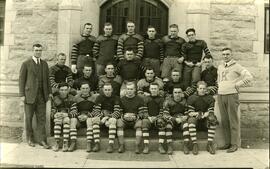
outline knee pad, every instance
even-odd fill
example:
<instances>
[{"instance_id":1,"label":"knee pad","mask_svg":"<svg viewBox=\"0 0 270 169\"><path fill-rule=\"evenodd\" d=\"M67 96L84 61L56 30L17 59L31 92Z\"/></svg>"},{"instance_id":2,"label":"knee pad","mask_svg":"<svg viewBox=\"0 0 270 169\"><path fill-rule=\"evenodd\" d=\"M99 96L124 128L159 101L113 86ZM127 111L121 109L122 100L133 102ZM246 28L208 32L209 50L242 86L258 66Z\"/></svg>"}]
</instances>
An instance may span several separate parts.
<instances>
[{"instance_id":1,"label":"knee pad","mask_svg":"<svg viewBox=\"0 0 270 169\"><path fill-rule=\"evenodd\" d=\"M219 123L216 116L215 115L211 113L211 115L210 113L207 117L207 127L218 125Z\"/></svg>"},{"instance_id":2,"label":"knee pad","mask_svg":"<svg viewBox=\"0 0 270 169\"><path fill-rule=\"evenodd\" d=\"M70 118L69 117L65 117L63 120L63 123L66 124L70 124Z\"/></svg>"},{"instance_id":3,"label":"knee pad","mask_svg":"<svg viewBox=\"0 0 270 169\"><path fill-rule=\"evenodd\" d=\"M196 124L197 123L197 119L194 117L189 117L188 119L188 123L191 124Z\"/></svg>"},{"instance_id":4,"label":"knee pad","mask_svg":"<svg viewBox=\"0 0 270 169\"><path fill-rule=\"evenodd\" d=\"M117 121L115 118L111 118L108 120L109 124L110 125L116 125Z\"/></svg>"},{"instance_id":5,"label":"knee pad","mask_svg":"<svg viewBox=\"0 0 270 169\"><path fill-rule=\"evenodd\" d=\"M124 128L124 121L122 119L118 119L116 124L117 126L117 128Z\"/></svg>"},{"instance_id":6,"label":"knee pad","mask_svg":"<svg viewBox=\"0 0 270 169\"><path fill-rule=\"evenodd\" d=\"M100 117L93 117L92 120L93 125L99 125L100 123Z\"/></svg>"},{"instance_id":7,"label":"knee pad","mask_svg":"<svg viewBox=\"0 0 270 169\"><path fill-rule=\"evenodd\" d=\"M78 122L77 118L71 118L70 121L70 128L76 128Z\"/></svg>"},{"instance_id":8,"label":"knee pad","mask_svg":"<svg viewBox=\"0 0 270 169\"><path fill-rule=\"evenodd\" d=\"M166 127L166 129L168 129L172 130L173 127L172 124L167 124Z\"/></svg>"},{"instance_id":9,"label":"knee pad","mask_svg":"<svg viewBox=\"0 0 270 169\"><path fill-rule=\"evenodd\" d=\"M142 120L137 120L135 123L134 127L135 129L142 128Z\"/></svg>"},{"instance_id":10,"label":"knee pad","mask_svg":"<svg viewBox=\"0 0 270 169\"><path fill-rule=\"evenodd\" d=\"M142 128L148 128L149 129L151 125L151 123L149 119L143 119L142 122Z\"/></svg>"}]
</instances>

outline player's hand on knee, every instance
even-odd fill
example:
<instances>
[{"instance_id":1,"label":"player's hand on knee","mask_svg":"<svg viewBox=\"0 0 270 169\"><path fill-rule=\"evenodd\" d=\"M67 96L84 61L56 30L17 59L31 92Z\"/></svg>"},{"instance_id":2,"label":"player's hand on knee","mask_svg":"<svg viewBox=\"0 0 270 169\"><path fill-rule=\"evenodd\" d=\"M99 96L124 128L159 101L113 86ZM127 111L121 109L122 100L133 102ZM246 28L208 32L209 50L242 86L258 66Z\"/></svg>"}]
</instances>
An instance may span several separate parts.
<instances>
[{"instance_id":1,"label":"player's hand on knee","mask_svg":"<svg viewBox=\"0 0 270 169\"><path fill-rule=\"evenodd\" d=\"M209 116L209 112L205 112L202 116L202 118L205 118Z\"/></svg>"}]
</instances>

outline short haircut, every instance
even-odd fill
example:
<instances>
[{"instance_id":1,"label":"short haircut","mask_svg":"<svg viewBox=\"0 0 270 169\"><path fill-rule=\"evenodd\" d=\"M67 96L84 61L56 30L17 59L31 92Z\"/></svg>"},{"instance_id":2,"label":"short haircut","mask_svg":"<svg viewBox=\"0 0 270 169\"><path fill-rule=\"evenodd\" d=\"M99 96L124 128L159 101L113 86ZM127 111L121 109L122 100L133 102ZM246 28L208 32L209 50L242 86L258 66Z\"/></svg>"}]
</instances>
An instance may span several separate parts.
<instances>
[{"instance_id":1,"label":"short haircut","mask_svg":"<svg viewBox=\"0 0 270 169\"><path fill-rule=\"evenodd\" d=\"M205 55L203 59L203 60L206 59L212 59L213 61L213 59L212 55L208 54L209 55Z\"/></svg>"},{"instance_id":2,"label":"short haircut","mask_svg":"<svg viewBox=\"0 0 270 169\"><path fill-rule=\"evenodd\" d=\"M152 83L151 83L149 87L152 85L158 86L159 89L159 84L155 82L154 82Z\"/></svg>"},{"instance_id":3,"label":"short haircut","mask_svg":"<svg viewBox=\"0 0 270 169\"><path fill-rule=\"evenodd\" d=\"M171 71L171 75L173 72L178 72L180 75L180 71L176 69L174 69Z\"/></svg>"},{"instance_id":4,"label":"short haircut","mask_svg":"<svg viewBox=\"0 0 270 169\"><path fill-rule=\"evenodd\" d=\"M115 67L113 63L112 62L108 62L105 66L105 68L109 65L111 65Z\"/></svg>"},{"instance_id":5,"label":"short haircut","mask_svg":"<svg viewBox=\"0 0 270 169\"><path fill-rule=\"evenodd\" d=\"M111 86L112 88L112 84L110 83L104 83L102 86L103 89L104 87L105 86Z\"/></svg>"},{"instance_id":6,"label":"short haircut","mask_svg":"<svg viewBox=\"0 0 270 169\"><path fill-rule=\"evenodd\" d=\"M89 64L85 64L83 68L87 67L91 67L92 69L93 66Z\"/></svg>"},{"instance_id":7,"label":"short haircut","mask_svg":"<svg viewBox=\"0 0 270 169\"><path fill-rule=\"evenodd\" d=\"M190 28L186 30L186 34L190 33L188 32L192 32L196 33L194 28Z\"/></svg>"},{"instance_id":8,"label":"short haircut","mask_svg":"<svg viewBox=\"0 0 270 169\"><path fill-rule=\"evenodd\" d=\"M184 90L182 89L181 85L178 84L173 87L173 91L176 89L181 89L182 92Z\"/></svg>"},{"instance_id":9,"label":"short haircut","mask_svg":"<svg viewBox=\"0 0 270 169\"><path fill-rule=\"evenodd\" d=\"M59 90L61 87L69 87L68 83L64 82L61 82L58 86Z\"/></svg>"},{"instance_id":10,"label":"short haircut","mask_svg":"<svg viewBox=\"0 0 270 169\"><path fill-rule=\"evenodd\" d=\"M42 45L38 43L35 44L34 43L32 47L34 48L35 47L39 48L43 46Z\"/></svg>"},{"instance_id":11,"label":"short haircut","mask_svg":"<svg viewBox=\"0 0 270 169\"><path fill-rule=\"evenodd\" d=\"M177 28L178 30L178 25L176 24L172 24L168 27L171 28Z\"/></svg>"},{"instance_id":12,"label":"short haircut","mask_svg":"<svg viewBox=\"0 0 270 169\"><path fill-rule=\"evenodd\" d=\"M61 53L58 54L57 57L62 56L66 56L66 54L61 52Z\"/></svg>"},{"instance_id":13,"label":"short haircut","mask_svg":"<svg viewBox=\"0 0 270 169\"><path fill-rule=\"evenodd\" d=\"M84 81L80 82L80 86L79 84L80 88L83 87L81 86L86 84L90 87L88 88L91 88L88 82Z\"/></svg>"},{"instance_id":14,"label":"short haircut","mask_svg":"<svg viewBox=\"0 0 270 169\"><path fill-rule=\"evenodd\" d=\"M128 51L133 51L131 52L135 53L133 48L128 47L128 48L125 49L125 53Z\"/></svg>"},{"instance_id":15,"label":"short haircut","mask_svg":"<svg viewBox=\"0 0 270 169\"><path fill-rule=\"evenodd\" d=\"M201 85L205 85L207 88L207 83L204 81L198 81L197 84L197 88Z\"/></svg>"},{"instance_id":16,"label":"short haircut","mask_svg":"<svg viewBox=\"0 0 270 169\"><path fill-rule=\"evenodd\" d=\"M93 26L92 25L91 23L86 23L85 22L84 27L87 25Z\"/></svg>"},{"instance_id":17,"label":"short haircut","mask_svg":"<svg viewBox=\"0 0 270 169\"><path fill-rule=\"evenodd\" d=\"M226 47L221 50L224 51L228 50L232 52L232 49L228 47Z\"/></svg>"},{"instance_id":18,"label":"short haircut","mask_svg":"<svg viewBox=\"0 0 270 169\"><path fill-rule=\"evenodd\" d=\"M133 82L128 82L127 81L126 86L129 86L134 85L135 90L136 88L136 84Z\"/></svg>"},{"instance_id":19,"label":"short haircut","mask_svg":"<svg viewBox=\"0 0 270 169\"><path fill-rule=\"evenodd\" d=\"M154 28L156 31L156 28L154 26L150 25L147 27L147 30L151 28Z\"/></svg>"},{"instance_id":20,"label":"short haircut","mask_svg":"<svg viewBox=\"0 0 270 169\"><path fill-rule=\"evenodd\" d=\"M151 66L147 66L145 70L145 72L148 70L153 70L154 72L154 68Z\"/></svg>"},{"instance_id":21,"label":"short haircut","mask_svg":"<svg viewBox=\"0 0 270 169\"><path fill-rule=\"evenodd\" d=\"M134 22L130 20L129 19L126 23L126 24L131 23L133 23L135 26L135 22Z\"/></svg>"},{"instance_id":22,"label":"short haircut","mask_svg":"<svg viewBox=\"0 0 270 169\"><path fill-rule=\"evenodd\" d=\"M106 22L105 24L104 22L104 27L107 26L112 26L112 23L108 22Z\"/></svg>"}]
</instances>

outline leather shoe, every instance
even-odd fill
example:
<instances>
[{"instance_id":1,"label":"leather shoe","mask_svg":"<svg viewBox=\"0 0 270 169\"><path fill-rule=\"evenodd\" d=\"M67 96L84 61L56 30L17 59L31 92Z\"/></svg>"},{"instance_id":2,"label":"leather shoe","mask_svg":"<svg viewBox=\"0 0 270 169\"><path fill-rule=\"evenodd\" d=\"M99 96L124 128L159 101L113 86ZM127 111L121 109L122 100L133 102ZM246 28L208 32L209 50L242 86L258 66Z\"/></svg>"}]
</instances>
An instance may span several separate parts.
<instances>
[{"instance_id":1,"label":"leather shoe","mask_svg":"<svg viewBox=\"0 0 270 169\"><path fill-rule=\"evenodd\" d=\"M221 150L225 150L230 148L232 146L230 144L226 144L223 146L218 148Z\"/></svg>"},{"instance_id":2,"label":"leather shoe","mask_svg":"<svg viewBox=\"0 0 270 169\"><path fill-rule=\"evenodd\" d=\"M231 153L237 151L238 147L237 145L232 145L227 151L227 153Z\"/></svg>"},{"instance_id":3,"label":"leather shoe","mask_svg":"<svg viewBox=\"0 0 270 169\"><path fill-rule=\"evenodd\" d=\"M28 145L32 147L35 147L35 145L33 141L28 141Z\"/></svg>"},{"instance_id":4,"label":"leather shoe","mask_svg":"<svg viewBox=\"0 0 270 169\"><path fill-rule=\"evenodd\" d=\"M42 145L44 149L50 149L51 148L46 142L42 141L40 143L41 147Z\"/></svg>"}]
</instances>

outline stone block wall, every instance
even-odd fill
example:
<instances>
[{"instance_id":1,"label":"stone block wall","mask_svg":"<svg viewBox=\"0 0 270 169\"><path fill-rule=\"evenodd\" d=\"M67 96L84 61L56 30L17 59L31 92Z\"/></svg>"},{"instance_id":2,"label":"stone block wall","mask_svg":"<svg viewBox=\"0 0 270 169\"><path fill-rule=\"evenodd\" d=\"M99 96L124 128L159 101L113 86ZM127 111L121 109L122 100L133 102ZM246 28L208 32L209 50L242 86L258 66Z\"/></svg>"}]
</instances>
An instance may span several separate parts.
<instances>
[{"instance_id":1,"label":"stone block wall","mask_svg":"<svg viewBox=\"0 0 270 169\"><path fill-rule=\"evenodd\" d=\"M28 57L32 55L32 47L33 43L40 43L44 46L43 59L47 60L51 65L57 50L57 32L58 10L58 0L7 0L6 3L6 11L5 32L5 36L4 49L7 50L5 58L1 57L5 63L6 62L5 66L1 66L1 73L0 80L10 81L14 81L18 79L19 68L24 60Z\"/></svg>"},{"instance_id":2,"label":"stone block wall","mask_svg":"<svg viewBox=\"0 0 270 169\"><path fill-rule=\"evenodd\" d=\"M259 61L265 59L261 57L268 57L263 54L263 44L260 35L261 30L258 29L263 27L263 23L258 23L259 14L258 9L260 4L255 4L255 0L216 0L212 0L210 8L210 48L213 55L217 62L217 66L221 61L221 53L220 51L224 46L232 48L235 59L242 65L246 67L253 75L255 80L254 87L263 87L268 88L269 84L269 65L266 66ZM262 44L262 45L258 47L258 43Z\"/></svg>"},{"instance_id":3,"label":"stone block wall","mask_svg":"<svg viewBox=\"0 0 270 169\"><path fill-rule=\"evenodd\" d=\"M244 104L241 104L241 126L242 136L241 134L242 139L265 139L269 140L269 104L263 103L248 103Z\"/></svg>"}]
</instances>

